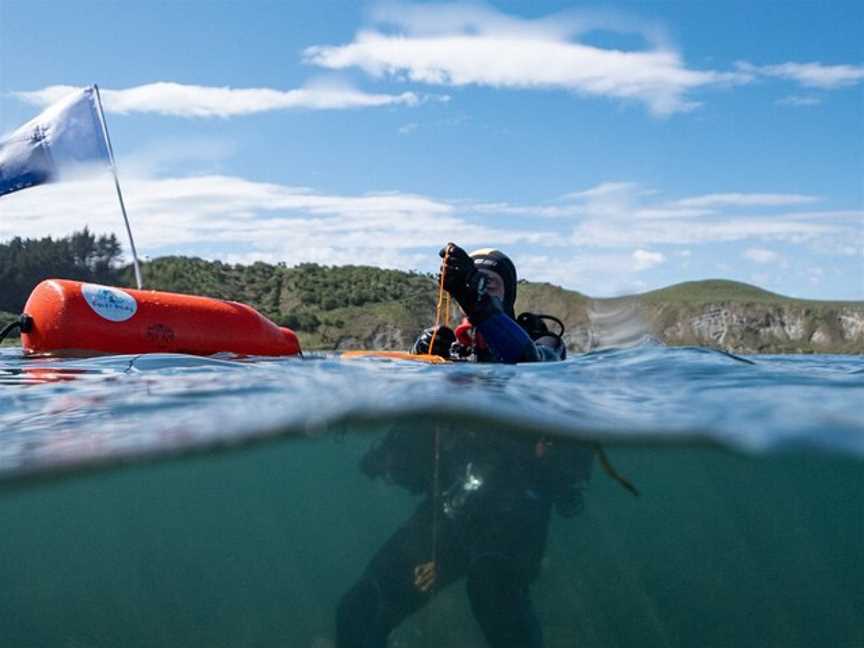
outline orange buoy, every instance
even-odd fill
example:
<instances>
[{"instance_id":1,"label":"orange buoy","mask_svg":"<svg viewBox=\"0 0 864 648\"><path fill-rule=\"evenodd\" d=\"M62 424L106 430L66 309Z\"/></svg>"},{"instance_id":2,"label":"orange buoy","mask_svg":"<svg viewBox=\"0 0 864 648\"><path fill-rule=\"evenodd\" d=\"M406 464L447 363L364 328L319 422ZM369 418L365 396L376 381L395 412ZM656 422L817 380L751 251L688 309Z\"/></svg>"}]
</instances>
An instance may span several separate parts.
<instances>
[{"instance_id":1,"label":"orange buoy","mask_svg":"<svg viewBox=\"0 0 864 648\"><path fill-rule=\"evenodd\" d=\"M119 288L68 280L48 279L35 286L23 310L33 320L28 331L22 331L22 346L27 353L97 353L120 354L170 352L203 355L226 352L248 355L284 356L300 354L299 340L293 330L278 326L247 305L236 302L165 292Z\"/></svg>"}]
</instances>

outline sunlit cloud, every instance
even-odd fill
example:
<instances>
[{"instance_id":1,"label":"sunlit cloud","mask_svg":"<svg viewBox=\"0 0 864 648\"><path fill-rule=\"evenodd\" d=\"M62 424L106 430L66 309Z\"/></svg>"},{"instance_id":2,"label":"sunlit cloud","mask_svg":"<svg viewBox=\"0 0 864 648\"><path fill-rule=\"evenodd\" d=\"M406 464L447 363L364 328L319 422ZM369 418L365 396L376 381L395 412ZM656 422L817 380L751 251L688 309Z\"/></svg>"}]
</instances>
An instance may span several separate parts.
<instances>
[{"instance_id":1,"label":"sunlit cloud","mask_svg":"<svg viewBox=\"0 0 864 648\"><path fill-rule=\"evenodd\" d=\"M755 193L715 193L668 200L656 191L633 182L607 182L588 189L567 194L554 204L516 205L505 203L486 203L472 208L485 213L512 214L553 220L553 227L570 227L570 234L560 239L560 244L604 248L644 248L648 246L676 246L743 241L780 241L835 253L864 237L860 224L864 219L864 210L789 211L793 208L821 201L819 197L801 194Z\"/></svg>"},{"instance_id":2,"label":"sunlit cloud","mask_svg":"<svg viewBox=\"0 0 864 648\"><path fill-rule=\"evenodd\" d=\"M662 253L647 251L649 250L638 249L631 255L634 263L634 268L637 272L649 269L658 266L666 261L666 257Z\"/></svg>"},{"instance_id":3,"label":"sunlit cloud","mask_svg":"<svg viewBox=\"0 0 864 648\"><path fill-rule=\"evenodd\" d=\"M551 282L555 284L576 289L593 296L611 296L629 294L643 290L644 285L633 268L633 256L624 252L579 250L564 257L552 253L530 252L517 253L512 256L521 277L526 277L532 280Z\"/></svg>"},{"instance_id":4,"label":"sunlit cloud","mask_svg":"<svg viewBox=\"0 0 864 648\"><path fill-rule=\"evenodd\" d=\"M812 266L807 268L806 273L808 277L808 280L811 285L816 286L820 285L825 275L825 272L823 268L816 266Z\"/></svg>"},{"instance_id":5,"label":"sunlit cloud","mask_svg":"<svg viewBox=\"0 0 864 648\"><path fill-rule=\"evenodd\" d=\"M748 248L743 252L743 257L759 264L773 264L781 258L779 254L770 250L759 248Z\"/></svg>"},{"instance_id":6,"label":"sunlit cloud","mask_svg":"<svg viewBox=\"0 0 864 648\"><path fill-rule=\"evenodd\" d=\"M683 199L675 202L676 205L686 207L703 207L707 208L724 207L785 206L807 204L820 201L820 197L798 194L774 194L752 193L717 193Z\"/></svg>"},{"instance_id":7,"label":"sunlit cloud","mask_svg":"<svg viewBox=\"0 0 864 648\"><path fill-rule=\"evenodd\" d=\"M100 89L105 110L114 113L150 113L187 118L230 117L282 110L300 109L315 110L333 110L390 106L396 105L415 106L425 98L411 92L396 94L370 94L340 83L321 81L302 88L284 91L268 88L239 88L186 85L170 82L158 82L120 90ZM53 85L40 90L14 93L19 99L39 107L50 105L80 88L63 85Z\"/></svg>"},{"instance_id":8,"label":"sunlit cloud","mask_svg":"<svg viewBox=\"0 0 864 648\"><path fill-rule=\"evenodd\" d=\"M376 27L360 31L351 43L333 46L321 45L307 48L304 53L307 63L331 69L359 68L371 75L434 85L453 86L476 85L515 89L561 89L585 96L634 101L645 104L653 114L662 116L691 110L699 105L689 94L702 87L747 82L752 76L744 71L722 72L689 68L656 28L619 15L569 11L536 19L512 17L482 5L465 6L456 4L416 5L391 4L375 13ZM604 49L578 40L599 28L622 33L636 32L645 39L645 48L638 50Z\"/></svg>"},{"instance_id":9,"label":"sunlit cloud","mask_svg":"<svg viewBox=\"0 0 864 648\"><path fill-rule=\"evenodd\" d=\"M553 203L537 205L515 205L504 203L486 203L474 205L475 210L486 213L541 216L552 218L576 218L592 220L609 220L642 221L695 219L711 216L729 217L729 209L785 207L813 204L821 201L821 197L801 194L755 193L718 193L694 196L671 201L662 199L656 190L646 188L637 183L629 182L606 182L583 191L568 193ZM834 216L840 216L847 212L826 212ZM851 216L857 216L859 212L853 212Z\"/></svg>"},{"instance_id":10,"label":"sunlit cloud","mask_svg":"<svg viewBox=\"0 0 864 648\"><path fill-rule=\"evenodd\" d=\"M450 240L457 231L462 244L475 246L543 243L549 236L535 231L505 230L476 223L459 215L449 203L420 195L397 192L356 195L328 195L305 188L252 181L236 177L212 175L186 178L163 178L129 177L124 180L124 196L139 250L143 255L194 254L211 258L232 258L280 260L291 264L306 261L333 263L381 263L395 267L412 267L415 250ZM7 195L0 204L0 241L16 236L57 236L88 226L94 231L122 231L118 203L109 177L86 181L47 185Z\"/></svg>"},{"instance_id":11,"label":"sunlit cloud","mask_svg":"<svg viewBox=\"0 0 864 648\"><path fill-rule=\"evenodd\" d=\"M754 240L771 240L802 244L827 236L842 237L844 233L852 230L837 224L821 224L796 219L794 214L788 214L780 219L755 216L722 222L678 221L669 220L634 223L630 228L622 228L616 224L593 221L584 222L574 228L570 240L572 244L602 247L618 247L647 244L658 245L686 245Z\"/></svg>"},{"instance_id":12,"label":"sunlit cloud","mask_svg":"<svg viewBox=\"0 0 864 648\"><path fill-rule=\"evenodd\" d=\"M812 107L822 104L822 98L813 96L791 95L777 100L775 104L782 106L803 107Z\"/></svg>"},{"instance_id":13,"label":"sunlit cloud","mask_svg":"<svg viewBox=\"0 0 864 648\"><path fill-rule=\"evenodd\" d=\"M737 69L746 74L778 78L796 82L805 87L829 90L856 85L864 80L864 65L852 65L848 64L828 65L817 62L802 63L790 62L774 65L757 66L747 62L737 62Z\"/></svg>"}]
</instances>

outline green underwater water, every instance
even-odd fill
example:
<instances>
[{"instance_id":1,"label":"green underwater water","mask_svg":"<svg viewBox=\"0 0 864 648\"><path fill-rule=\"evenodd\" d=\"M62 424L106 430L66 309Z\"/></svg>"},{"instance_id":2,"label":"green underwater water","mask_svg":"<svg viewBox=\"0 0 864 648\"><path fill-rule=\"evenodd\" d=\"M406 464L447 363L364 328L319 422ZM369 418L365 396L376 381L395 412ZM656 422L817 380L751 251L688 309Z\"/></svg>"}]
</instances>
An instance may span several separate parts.
<instances>
[{"instance_id":1,"label":"green underwater water","mask_svg":"<svg viewBox=\"0 0 864 648\"><path fill-rule=\"evenodd\" d=\"M283 437L250 446L56 477L0 483L0 646L81 648L167 646L332 648L336 604L378 547L413 510L417 500L393 485L367 479L356 464L379 430L353 430L349 433L302 440ZM585 497L585 513L571 519L553 518L543 569L532 590L548 648L796 646L864 646L864 461L855 457L815 453L744 455L706 447L607 447L616 469L637 484L642 495L636 499L597 468ZM482 637L471 615L462 583L456 583L393 633L390 646L484 646Z\"/></svg>"}]
</instances>

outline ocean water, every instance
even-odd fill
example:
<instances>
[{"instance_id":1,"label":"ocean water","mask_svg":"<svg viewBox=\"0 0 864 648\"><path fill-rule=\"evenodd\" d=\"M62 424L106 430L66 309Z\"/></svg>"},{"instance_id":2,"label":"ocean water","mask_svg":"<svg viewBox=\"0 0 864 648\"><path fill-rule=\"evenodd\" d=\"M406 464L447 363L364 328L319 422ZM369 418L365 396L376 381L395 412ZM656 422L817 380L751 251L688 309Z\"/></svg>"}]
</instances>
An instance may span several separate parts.
<instances>
[{"instance_id":1,"label":"ocean water","mask_svg":"<svg viewBox=\"0 0 864 648\"><path fill-rule=\"evenodd\" d=\"M180 355L113 356L83 359L24 358L17 348L0 349L0 640L3 646L117 647L172 646L333 648L338 604L372 557L423 499L384 479L369 479L359 468L367 451L394 429L434 438L442 433L475 436L489 443L551 441L603 449L615 471L637 486L636 497L603 471L598 460L582 495L584 510L572 517L552 516L543 559L531 592L547 648L630 646L863 646L864 629L864 358L849 356L759 356L740 358L708 350L644 345L579 355L561 363L518 366L425 364L375 359L347 360L327 354L299 359L200 358ZM439 591L430 604L393 630L389 646L485 646L462 580Z\"/></svg>"}]
</instances>

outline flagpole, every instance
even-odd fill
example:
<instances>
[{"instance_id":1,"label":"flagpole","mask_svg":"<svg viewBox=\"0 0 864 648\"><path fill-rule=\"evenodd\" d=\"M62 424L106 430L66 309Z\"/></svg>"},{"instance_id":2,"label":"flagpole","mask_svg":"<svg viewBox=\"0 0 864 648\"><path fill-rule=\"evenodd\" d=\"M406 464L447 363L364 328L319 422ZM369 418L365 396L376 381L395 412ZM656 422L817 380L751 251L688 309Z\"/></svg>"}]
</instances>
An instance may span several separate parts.
<instances>
[{"instance_id":1,"label":"flagpole","mask_svg":"<svg viewBox=\"0 0 864 648\"><path fill-rule=\"evenodd\" d=\"M116 169L116 164L104 114L98 85L94 84L94 88L96 96L99 116L102 129L109 155L109 160L124 221L132 252L134 271L138 290L142 289L142 280L140 267L136 249L129 222L122 194Z\"/></svg>"}]
</instances>

